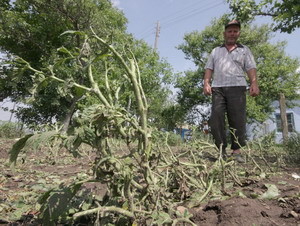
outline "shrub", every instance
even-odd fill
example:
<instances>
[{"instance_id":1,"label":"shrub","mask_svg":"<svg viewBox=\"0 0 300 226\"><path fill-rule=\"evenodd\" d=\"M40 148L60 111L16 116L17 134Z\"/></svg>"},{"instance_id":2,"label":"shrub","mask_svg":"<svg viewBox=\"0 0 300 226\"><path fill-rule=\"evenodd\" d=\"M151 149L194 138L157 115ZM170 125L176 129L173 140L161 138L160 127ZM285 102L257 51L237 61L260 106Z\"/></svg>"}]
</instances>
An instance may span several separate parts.
<instances>
[{"instance_id":1,"label":"shrub","mask_svg":"<svg viewBox=\"0 0 300 226\"><path fill-rule=\"evenodd\" d=\"M194 130L192 133L192 137L191 139L192 141L199 140L207 141L211 143L214 143L213 139L210 133L206 133L200 130Z\"/></svg>"},{"instance_id":2,"label":"shrub","mask_svg":"<svg viewBox=\"0 0 300 226\"><path fill-rule=\"evenodd\" d=\"M24 133L23 127L21 123L10 122L0 121L0 137L3 138L17 138L23 136L25 132Z\"/></svg>"},{"instance_id":3,"label":"shrub","mask_svg":"<svg viewBox=\"0 0 300 226\"><path fill-rule=\"evenodd\" d=\"M269 133L266 135L262 137L261 142L262 146L265 148L269 148L275 145L276 144L275 140L276 134L274 130L273 132Z\"/></svg>"},{"instance_id":4,"label":"shrub","mask_svg":"<svg viewBox=\"0 0 300 226\"><path fill-rule=\"evenodd\" d=\"M180 145L183 141L181 136L178 134L177 134L170 132L168 136L168 145L172 146L176 146Z\"/></svg>"},{"instance_id":5,"label":"shrub","mask_svg":"<svg viewBox=\"0 0 300 226\"><path fill-rule=\"evenodd\" d=\"M300 163L300 133L293 133L284 144L286 148L287 156L289 162L294 163Z\"/></svg>"}]
</instances>

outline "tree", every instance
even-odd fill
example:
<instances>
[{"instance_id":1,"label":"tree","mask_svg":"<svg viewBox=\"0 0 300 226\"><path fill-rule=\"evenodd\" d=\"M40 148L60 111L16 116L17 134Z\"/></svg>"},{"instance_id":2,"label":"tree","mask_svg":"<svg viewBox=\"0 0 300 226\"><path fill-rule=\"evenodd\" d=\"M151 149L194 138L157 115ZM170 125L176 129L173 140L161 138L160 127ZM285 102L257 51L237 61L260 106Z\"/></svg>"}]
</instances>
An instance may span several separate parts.
<instances>
[{"instance_id":1,"label":"tree","mask_svg":"<svg viewBox=\"0 0 300 226\"><path fill-rule=\"evenodd\" d=\"M56 49L62 46L76 48L80 48L83 42L79 36L71 38L67 36L60 36L65 30L87 30L91 25L97 28L102 36L114 33L117 29L124 32L126 28L126 20L122 13L112 8L110 1L102 0L96 2L90 1L72 1L66 0L62 1L56 0L52 1L30 0L18 0L13 3L6 5L1 8L0 23L0 42L1 50L8 54L12 60L16 55L21 57L35 67L40 69L52 61L55 56ZM20 109L18 115L21 120L29 123L34 121L43 123L50 122L55 118L57 120L62 120L69 110L73 102L72 98L60 97L57 98L58 91L55 84L49 85L39 92L39 98L35 98L35 101L28 103L30 107ZM6 97L10 97L13 101L20 101L22 102L30 96L33 82L31 75L29 71L18 71L17 75L11 64L3 81L5 89L2 91Z\"/></svg>"},{"instance_id":2,"label":"tree","mask_svg":"<svg viewBox=\"0 0 300 226\"><path fill-rule=\"evenodd\" d=\"M63 59L62 55L69 53L82 55L82 64L85 64L84 52L78 52L81 48L88 52L92 48L98 50L98 55L104 55L108 48L96 42L87 42L86 48L82 48L86 41L79 33L81 32L91 33L90 26L102 38L115 45L118 50L122 51L126 46L131 48L139 63L142 74L142 82L146 84L149 101L159 98L163 102L166 97L167 90L161 87L162 81L171 75L170 65L159 57L145 42L136 40L131 35L126 33L126 25L127 21L122 12L112 6L110 0L89 0L85 1L57 0L48 1L40 0L17 0L13 3L8 1L0 5L0 48L12 60L17 56L30 63L34 68L41 70L54 63L59 64L57 58ZM81 83L87 82L78 67L68 67L64 64L60 64L60 72L65 82L65 86L58 85L55 81L44 83L44 86L34 90L32 72L28 70L16 70L11 63L7 61L5 75L1 80L1 92L4 97L10 97L14 101L26 101L28 107L18 109L17 114L18 118L27 123L50 123L54 120L64 122L67 126L72 115L76 109L85 107L81 104L77 104L84 93L77 93L69 87L71 73ZM130 97L123 85L123 101L129 101ZM60 35L71 30L79 32L75 35ZM116 68L114 77L124 72ZM103 71L103 65L97 64L99 71ZM158 114L158 108L153 108L153 114ZM92 104L92 98L85 103ZM97 81L104 86L103 81ZM116 60L115 65L120 64Z\"/></svg>"},{"instance_id":3,"label":"tree","mask_svg":"<svg viewBox=\"0 0 300 226\"><path fill-rule=\"evenodd\" d=\"M232 11L237 17L239 19L245 22L251 20L256 16L268 16L272 18L275 23L273 30L279 30L282 32L292 33L296 29L300 27L300 9L298 0L263 0L259 1L251 0L227 0L229 6Z\"/></svg>"},{"instance_id":4,"label":"tree","mask_svg":"<svg viewBox=\"0 0 300 226\"><path fill-rule=\"evenodd\" d=\"M247 105L247 111L248 119L262 122L267 119L273 110L272 103L279 98L279 93L284 93L287 99L293 100L299 98L297 91L300 87L300 76L296 71L299 66L299 61L286 56L284 52L285 43L281 42L274 44L270 44L269 41L272 36L271 28L267 25L258 26L252 26L244 25L241 34L239 41L243 44L247 45L252 51L257 63L259 82L261 93L258 97L252 98L248 98ZM196 31L186 34L184 38L185 42L178 47L184 52L187 58L192 60L198 68L195 72L187 72L185 76L179 78L176 86L179 90L178 101L187 111L191 111L198 105L205 106L210 103L210 99L204 96L202 91L203 87L202 83L206 59L213 48L223 43L222 31L224 30L224 24L228 19L226 15L212 22L211 26L206 27L204 31Z\"/></svg>"},{"instance_id":5,"label":"tree","mask_svg":"<svg viewBox=\"0 0 300 226\"><path fill-rule=\"evenodd\" d=\"M195 124L194 117L195 119L195 115L203 121L207 120L209 115L209 111L207 111L207 108L200 108L197 106L207 106L206 102L209 103L210 97L204 96L206 95L201 95L202 80L201 76L202 72L202 68L195 71L186 71L184 77L178 77L177 83L175 87L179 89L178 93L177 100L180 106L178 109L178 111L185 115L185 121L191 124Z\"/></svg>"}]
</instances>

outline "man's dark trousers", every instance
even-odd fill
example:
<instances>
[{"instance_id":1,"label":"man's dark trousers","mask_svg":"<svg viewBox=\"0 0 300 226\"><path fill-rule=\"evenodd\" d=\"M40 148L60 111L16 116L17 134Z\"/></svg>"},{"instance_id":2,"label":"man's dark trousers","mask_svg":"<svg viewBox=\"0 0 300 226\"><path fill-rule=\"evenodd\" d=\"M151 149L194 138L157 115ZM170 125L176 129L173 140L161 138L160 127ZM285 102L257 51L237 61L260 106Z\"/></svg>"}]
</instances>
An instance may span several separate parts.
<instances>
[{"instance_id":1,"label":"man's dark trousers","mask_svg":"<svg viewBox=\"0 0 300 226\"><path fill-rule=\"evenodd\" d=\"M215 141L216 146L220 149L221 145L223 153L225 153L225 149L227 146L227 136L225 120L225 114L227 117L231 135L231 149L234 150L240 149L241 146L245 146L246 120L246 87L242 86L237 86L233 87L212 87L212 109L211 116L209 122L211 128L211 132Z\"/></svg>"}]
</instances>

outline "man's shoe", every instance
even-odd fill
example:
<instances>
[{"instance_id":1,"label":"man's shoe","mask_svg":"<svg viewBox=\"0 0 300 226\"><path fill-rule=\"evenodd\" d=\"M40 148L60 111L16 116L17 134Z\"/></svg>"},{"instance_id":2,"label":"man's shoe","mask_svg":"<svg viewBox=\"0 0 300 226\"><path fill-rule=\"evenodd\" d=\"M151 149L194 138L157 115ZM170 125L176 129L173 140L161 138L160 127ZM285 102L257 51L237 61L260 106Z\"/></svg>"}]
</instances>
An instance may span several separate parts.
<instances>
[{"instance_id":1,"label":"man's shoe","mask_svg":"<svg viewBox=\"0 0 300 226\"><path fill-rule=\"evenodd\" d=\"M235 161L239 163L245 163L245 161L241 154L237 154L233 153L232 156L234 160Z\"/></svg>"}]
</instances>

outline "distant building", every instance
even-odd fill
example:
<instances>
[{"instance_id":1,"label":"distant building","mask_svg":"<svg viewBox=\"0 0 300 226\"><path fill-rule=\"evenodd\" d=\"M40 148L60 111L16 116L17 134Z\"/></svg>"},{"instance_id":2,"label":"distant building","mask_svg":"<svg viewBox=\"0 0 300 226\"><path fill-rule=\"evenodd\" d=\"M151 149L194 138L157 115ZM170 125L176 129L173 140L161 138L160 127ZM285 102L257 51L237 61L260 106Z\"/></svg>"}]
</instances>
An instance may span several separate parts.
<instances>
[{"instance_id":1,"label":"distant building","mask_svg":"<svg viewBox=\"0 0 300 226\"><path fill-rule=\"evenodd\" d=\"M275 139L276 143L280 143L283 141L282 132L281 120L279 106L279 102L274 102L273 106L274 106L275 111L270 115L270 118L263 123L261 124L256 124L248 125L247 132L248 138L251 140L264 136L272 132L275 132ZM293 102L299 105L292 108L287 108L286 110L288 126L288 130L289 134L294 133L300 133L300 104L300 100Z\"/></svg>"}]
</instances>

